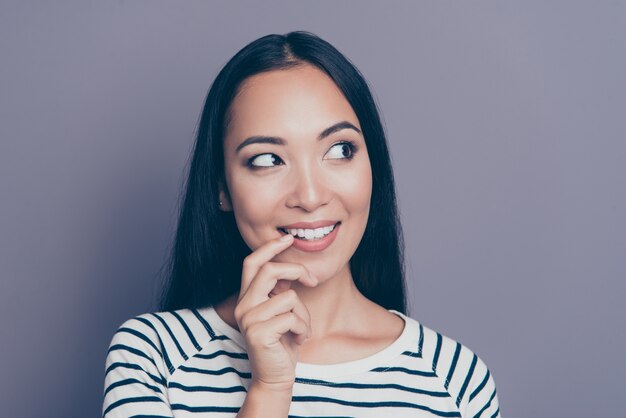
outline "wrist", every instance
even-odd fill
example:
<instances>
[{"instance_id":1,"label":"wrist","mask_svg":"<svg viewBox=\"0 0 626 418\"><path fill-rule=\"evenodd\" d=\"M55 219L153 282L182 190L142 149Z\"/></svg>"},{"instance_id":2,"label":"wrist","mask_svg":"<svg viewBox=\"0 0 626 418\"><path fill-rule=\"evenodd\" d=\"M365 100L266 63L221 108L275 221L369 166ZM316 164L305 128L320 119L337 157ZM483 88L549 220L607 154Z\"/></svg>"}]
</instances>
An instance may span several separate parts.
<instances>
[{"instance_id":1,"label":"wrist","mask_svg":"<svg viewBox=\"0 0 626 418\"><path fill-rule=\"evenodd\" d=\"M292 392L292 386L286 385L269 385L263 382L252 382L249 388L244 402L236 417L241 418L245 418L288 417L291 402Z\"/></svg>"},{"instance_id":2,"label":"wrist","mask_svg":"<svg viewBox=\"0 0 626 418\"><path fill-rule=\"evenodd\" d=\"M269 383L261 381L257 381L253 380L249 388L248 393L253 392L261 394L278 399L282 397L288 397L289 401L291 399L293 388L293 383Z\"/></svg>"}]
</instances>

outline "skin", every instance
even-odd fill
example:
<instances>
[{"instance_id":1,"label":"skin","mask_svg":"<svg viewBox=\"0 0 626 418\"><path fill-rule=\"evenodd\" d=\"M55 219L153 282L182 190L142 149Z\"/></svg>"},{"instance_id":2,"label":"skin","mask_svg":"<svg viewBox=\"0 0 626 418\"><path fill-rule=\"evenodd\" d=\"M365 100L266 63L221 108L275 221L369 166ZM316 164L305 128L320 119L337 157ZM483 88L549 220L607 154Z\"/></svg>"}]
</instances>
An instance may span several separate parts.
<instances>
[{"instance_id":1,"label":"skin","mask_svg":"<svg viewBox=\"0 0 626 418\"><path fill-rule=\"evenodd\" d=\"M337 131L320 141L317 136L327 128L339 122L347 121L360 130L360 124L352 108L336 85L325 73L309 64L289 69L258 74L245 81L231 106L231 118L224 141L225 183L221 186L220 197L223 202L222 211L233 211L242 238L253 251L263 251L263 246L281 236L278 227L301 221L332 220L342 222L335 241L327 249L317 252L305 252L289 246L272 256L271 263L304 266L303 276L312 275L319 282L315 286L296 280L280 280L272 293L277 294L290 288L296 291L298 308L294 312L304 317L312 332L311 337L299 345L299 361L317 364L330 364L367 357L390 345L402 332L405 324L401 318L367 299L356 288L348 263L363 235L369 214L372 185L371 167L364 139L361 133L348 128ZM235 315L235 308L242 296L234 295L216 307L217 313L234 328L239 328ZM250 144L237 151L237 147L247 138L258 135L284 138L285 144ZM357 149L352 159L345 158L346 147L338 144L347 140L353 142ZM253 169L246 165L255 156L254 164L268 167ZM273 161L268 153L281 158Z\"/></svg>"}]
</instances>

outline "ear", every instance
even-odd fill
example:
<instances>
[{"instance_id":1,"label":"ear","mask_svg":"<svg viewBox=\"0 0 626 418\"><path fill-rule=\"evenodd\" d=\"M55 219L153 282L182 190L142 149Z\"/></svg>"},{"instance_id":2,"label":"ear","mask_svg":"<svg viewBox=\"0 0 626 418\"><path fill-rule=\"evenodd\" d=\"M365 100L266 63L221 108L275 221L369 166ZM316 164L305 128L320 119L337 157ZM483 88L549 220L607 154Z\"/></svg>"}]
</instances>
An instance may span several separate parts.
<instances>
[{"instance_id":1,"label":"ear","mask_svg":"<svg viewBox=\"0 0 626 418\"><path fill-rule=\"evenodd\" d=\"M218 185L219 191L219 201L217 202L219 209L225 212L233 211L232 210L232 206L229 193L227 191L225 186L223 182L220 181ZM220 206L219 203L219 202L223 202Z\"/></svg>"}]
</instances>

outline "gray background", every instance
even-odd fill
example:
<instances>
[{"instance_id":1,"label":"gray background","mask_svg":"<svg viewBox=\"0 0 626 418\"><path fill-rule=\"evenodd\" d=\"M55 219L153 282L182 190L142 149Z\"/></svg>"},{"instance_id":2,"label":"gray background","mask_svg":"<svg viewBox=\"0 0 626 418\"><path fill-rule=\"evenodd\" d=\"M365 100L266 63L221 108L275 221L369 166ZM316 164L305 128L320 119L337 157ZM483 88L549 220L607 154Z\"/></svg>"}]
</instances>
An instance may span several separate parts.
<instances>
[{"instance_id":1,"label":"gray background","mask_svg":"<svg viewBox=\"0 0 626 418\"><path fill-rule=\"evenodd\" d=\"M0 2L0 247L1 287L0 404L5 417L83 417L100 415L105 354L112 334L123 319L152 309L160 287L158 275L174 231L177 201L196 124L207 89L219 69L238 49L261 35L304 29L317 33L343 51L367 77L380 106L390 142L407 245L407 268L411 299L411 317L467 345L486 361L495 378L504 417L600 417L621 415L626 374L624 313L626 236L626 122L626 4L618 1L457 1L326 2L94 1Z\"/></svg>"}]
</instances>

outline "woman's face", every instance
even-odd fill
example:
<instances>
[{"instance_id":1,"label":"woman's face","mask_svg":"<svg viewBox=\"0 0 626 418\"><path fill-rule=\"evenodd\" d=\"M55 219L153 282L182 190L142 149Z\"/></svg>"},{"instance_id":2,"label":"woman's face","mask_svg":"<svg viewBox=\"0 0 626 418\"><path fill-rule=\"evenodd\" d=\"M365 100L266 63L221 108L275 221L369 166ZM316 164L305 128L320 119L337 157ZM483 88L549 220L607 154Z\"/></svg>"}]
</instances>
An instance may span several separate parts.
<instances>
[{"instance_id":1,"label":"woman's face","mask_svg":"<svg viewBox=\"0 0 626 418\"><path fill-rule=\"evenodd\" d=\"M322 281L346 271L348 264L362 237L368 220L372 183L370 162L359 122L351 106L331 79L316 67L304 65L291 69L266 72L251 77L244 82L230 108L231 118L224 141L226 193L222 190L220 194L224 210L232 210L242 238L252 250L284 234L284 227L303 222L327 221L324 225L338 224L328 238L310 240L312 231L305 232L305 240L297 242L273 259L279 262L293 262L302 264Z\"/></svg>"}]
</instances>

